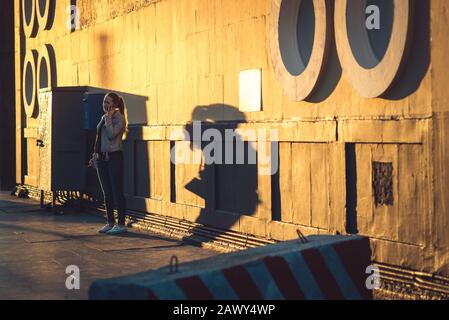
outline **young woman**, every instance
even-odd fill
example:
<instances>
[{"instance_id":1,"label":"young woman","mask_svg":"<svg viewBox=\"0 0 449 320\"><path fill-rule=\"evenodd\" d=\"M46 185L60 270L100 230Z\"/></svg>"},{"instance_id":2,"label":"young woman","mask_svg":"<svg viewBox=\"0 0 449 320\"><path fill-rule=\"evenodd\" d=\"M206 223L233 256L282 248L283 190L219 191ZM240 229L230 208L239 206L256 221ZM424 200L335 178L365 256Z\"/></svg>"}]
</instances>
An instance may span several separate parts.
<instances>
[{"instance_id":1,"label":"young woman","mask_svg":"<svg viewBox=\"0 0 449 320\"><path fill-rule=\"evenodd\" d=\"M125 216L126 204L123 189L124 163L123 148L122 140L125 138L127 130L127 122L123 98L114 93L107 93L103 101L103 109L105 113L101 119L97 126L97 133L93 156L88 165L95 166L103 193L107 214L107 224L98 231L101 233L114 234L118 234L126 232L125 221ZM118 224L115 224L114 211L114 199L117 204L118 216Z\"/></svg>"}]
</instances>

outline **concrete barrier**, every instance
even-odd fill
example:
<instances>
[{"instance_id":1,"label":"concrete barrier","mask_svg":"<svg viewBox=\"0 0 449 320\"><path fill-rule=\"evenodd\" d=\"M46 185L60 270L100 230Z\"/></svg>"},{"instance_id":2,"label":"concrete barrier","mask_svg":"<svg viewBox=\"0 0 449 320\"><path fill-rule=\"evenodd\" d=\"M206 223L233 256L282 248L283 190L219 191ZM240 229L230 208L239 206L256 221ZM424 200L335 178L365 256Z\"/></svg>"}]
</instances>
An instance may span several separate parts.
<instances>
[{"instance_id":1,"label":"concrete barrier","mask_svg":"<svg viewBox=\"0 0 449 320\"><path fill-rule=\"evenodd\" d=\"M96 280L91 286L89 292L89 299L149 299L172 300L200 300L221 299L225 300L294 299L372 299L372 294L366 287L365 282L368 276L365 272L370 263L371 253L369 239L357 236L309 236L306 243L296 240L214 257L198 261L181 264L177 273L170 273L170 267L128 276L111 279Z\"/></svg>"}]
</instances>

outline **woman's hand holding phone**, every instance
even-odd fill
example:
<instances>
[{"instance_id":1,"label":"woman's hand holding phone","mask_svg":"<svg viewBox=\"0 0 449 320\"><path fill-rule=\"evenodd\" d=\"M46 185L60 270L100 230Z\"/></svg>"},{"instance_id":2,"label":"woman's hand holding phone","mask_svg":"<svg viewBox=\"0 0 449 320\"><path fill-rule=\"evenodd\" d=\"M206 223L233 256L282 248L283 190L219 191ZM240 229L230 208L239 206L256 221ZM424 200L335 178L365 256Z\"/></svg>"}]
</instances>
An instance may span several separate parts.
<instances>
[{"instance_id":1,"label":"woman's hand holding phone","mask_svg":"<svg viewBox=\"0 0 449 320\"><path fill-rule=\"evenodd\" d=\"M112 107L107 107L106 111L106 115L108 116L112 116L113 112L114 112L114 108Z\"/></svg>"},{"instance_id":2,"label":"woman's hand holding phone","mask_svg":"<svg viewBox=\"0 0 449 320\"><path fill-rule=\"evenodd\" d=\"M110 107L106 110L105 117L106 124L111 122L112 121L112 117L114 112L114 108L112 107Z\"/></svg>"}]
</instances>

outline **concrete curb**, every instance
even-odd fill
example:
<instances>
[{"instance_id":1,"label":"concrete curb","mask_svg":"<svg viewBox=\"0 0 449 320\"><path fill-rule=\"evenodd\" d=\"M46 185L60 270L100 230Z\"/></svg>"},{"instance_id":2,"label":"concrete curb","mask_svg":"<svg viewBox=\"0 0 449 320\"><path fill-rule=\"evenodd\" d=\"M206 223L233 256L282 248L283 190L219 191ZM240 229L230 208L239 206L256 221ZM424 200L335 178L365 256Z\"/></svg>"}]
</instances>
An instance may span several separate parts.
<instances>
[{"instance_id":1,"label":"concrete curb","mask_svg":"<svg viewBox=\"0 0 449 320\"><path fill-rule=\"evenodd\" d=\"M301 299L372 299L372 292L367 289L365 283L367 277L366 268L370 265L371 252L368 238L357 236L310 236L307 243L296 240L224 255L179 265L179 271L175 273L171 272L169 266L158 270L112 279L96 280L89 289L89 299L123 299L202 300L221 299L226 300Z\"/></svg>"}]
</instances>

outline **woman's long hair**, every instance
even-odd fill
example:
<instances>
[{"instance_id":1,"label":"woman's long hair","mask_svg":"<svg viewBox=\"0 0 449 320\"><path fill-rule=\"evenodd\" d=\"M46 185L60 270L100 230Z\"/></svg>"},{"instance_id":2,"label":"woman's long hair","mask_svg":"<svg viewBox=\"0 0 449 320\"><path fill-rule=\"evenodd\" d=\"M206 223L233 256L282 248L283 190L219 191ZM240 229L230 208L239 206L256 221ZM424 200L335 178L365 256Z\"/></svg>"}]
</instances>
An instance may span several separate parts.
<instances>
[{"instance_id":1,"label":"woman's long hair","mask_svg":"<svg viewBox=\"0 0 449 320\"><path fill-rule=\"evenodd\" d=\"M124 116L125 122L125 130L122 136L122 140L125 140L127 136L128 130L128 121L127 110L123 97L122 97L117 94L113 92L110 92L105 95L113 100L114 105L116 105L119 109L120 113Z\"/></svg>"}]
</instances>

